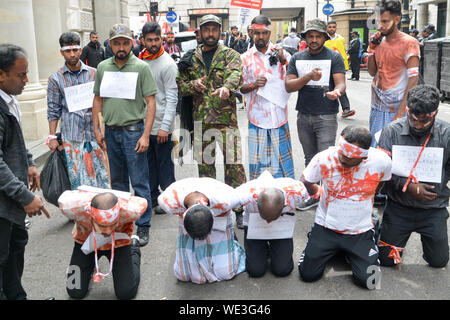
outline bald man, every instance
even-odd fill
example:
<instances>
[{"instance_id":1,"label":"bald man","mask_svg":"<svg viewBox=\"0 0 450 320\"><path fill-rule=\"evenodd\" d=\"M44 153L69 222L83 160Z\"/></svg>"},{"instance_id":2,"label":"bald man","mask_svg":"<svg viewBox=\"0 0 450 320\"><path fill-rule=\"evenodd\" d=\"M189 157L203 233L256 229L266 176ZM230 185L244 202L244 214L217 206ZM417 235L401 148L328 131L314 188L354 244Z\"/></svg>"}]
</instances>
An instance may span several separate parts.
<instances>
[{"instance_id":1,"label":"bald man","mask_svg":"<svg viewBox=\"0 0 450 320\"><path fill-rule=\"evenodd\" d=\"M290 178L275 178L266 170L256 179L250 181L235 189L235 193L244 209L244 242L246 253L246 268L250 277L262 277L268 269L267 259L270 258L270 270L276 276L282 277L289 275L293 269L293 232L295 225L295 219L294 212L297 204L309 197L303 183Z\"/></svg>"}]
</instances>

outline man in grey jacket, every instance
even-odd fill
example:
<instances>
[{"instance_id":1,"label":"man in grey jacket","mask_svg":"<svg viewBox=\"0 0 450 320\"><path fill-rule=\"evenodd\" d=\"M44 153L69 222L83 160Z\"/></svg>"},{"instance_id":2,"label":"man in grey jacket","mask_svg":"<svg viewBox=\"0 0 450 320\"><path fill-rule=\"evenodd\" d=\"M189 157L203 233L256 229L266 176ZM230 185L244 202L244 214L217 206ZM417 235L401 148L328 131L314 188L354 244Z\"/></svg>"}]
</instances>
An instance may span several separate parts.
<instances>
[{"instance_id":1,"label":"man in grey jacket","mask_svg":"<svg viewBox=\"0 0 450 320\"><path fill-rule=\"evenodd\" d=\"M24 252L28 239L28 233L25 227L25 217L44 214L49 218L49 214L39 196L35 196L32 192L40 189L39 176L31 155L26 148L21 128L21 111L15 96L21 94L28 79L27 77L28 65L25 51L20 47L10 44L0 44L0 176L0 300L5 299L15 300L26 299L26 292L22 286L21 281L24 265Z\"/></svg>"},{"instance_id":2,"label":"man in grey jacket","mask_svg":"<svg viewBox=\"0 0 450 320\"><path fill-rule=\"evenodd\" d=\"M288 37L284 40L283 45L287 46L292 47L298 50L299 48L299 44L301 40L297 35L296 30L295 28L291 28L291 33L289 33Z\"/></svg>"},{"instance_id":3,"label":"man in grey jacket","mask_svg":"<svg viewBox=\"0 0 450 320\"><path fill-rule=\"evenodd\" d=\"M161 28L158 23L150 22L144 25L142 30L145 48L138 57L149 64L153 76L157 85L156 104L156 112L150 137L150 146L148 152L148 164L150 175L150 184L152 204L155 214L160 214L165 213L159 206L157 200L160 193L160 187L163 192L171 183L175 182L174 165L172 157L173 143L171 137L174 127L174 121L178 99L178 90L176 80L178 69L176 64L169 54L165 51L162 45L161 32Z\"/></svg>"}]
</instances>

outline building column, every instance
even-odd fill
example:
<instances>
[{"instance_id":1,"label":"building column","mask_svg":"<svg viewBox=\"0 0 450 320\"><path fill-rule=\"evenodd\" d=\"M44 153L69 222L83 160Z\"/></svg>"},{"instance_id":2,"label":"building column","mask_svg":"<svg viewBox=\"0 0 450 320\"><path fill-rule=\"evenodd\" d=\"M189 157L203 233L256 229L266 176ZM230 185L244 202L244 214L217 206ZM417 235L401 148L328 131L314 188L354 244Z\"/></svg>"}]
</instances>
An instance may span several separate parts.
<instances>
[{"instance_id":1,"label":"building column","mask_svg":"<svg viewBox=\"0 0 450 320\"><path fill-rule=\"evenodd\" d=\"M447 0L447 4L446 21L446 28L445 35L446 37L450 36L450 0Z\"/></svg>"},{"instance_id":2,"label":"building column","mask_svg":"<svg viewBox=\"0 0 450 320\"><path fill-rule=\"evenodd\" d=\"M122 23L129 26L128 5L128 0L94 0L95 24L95 28L102 42L110 37L108 36L112 26L118 23Z\"/></svg>"},{"instance_id":3,"label":"building column","mask_svg":"<svg viewBox=\"0 0 450 320\"><path fill-rule=\"evenodd\" d=\"M420 4L418 5L417 14L417 23L418 25L416 27L419 32L427 25L429 24L429 20L428 22L429 17L428 4Z\"/></svg>"},{"instance_id":4,"label":"building column","mask_svg":"<svg viewBox=\"0 0 450 320\"><path fill-rule=\"evenodd\" d=\"M32 0L0 0L0 6L2 17L0 20L0 42L16 44L26 50L29 66L28 78L29 82L21 95L17 97L21 106L22 116L22 128L24 136L26 140L36 140L41 139L48 135L48 129L46 113L47 109L46 91L39 81L39 72L37 55L34 23L33 6Z\"/></svg>"}]
</instances>

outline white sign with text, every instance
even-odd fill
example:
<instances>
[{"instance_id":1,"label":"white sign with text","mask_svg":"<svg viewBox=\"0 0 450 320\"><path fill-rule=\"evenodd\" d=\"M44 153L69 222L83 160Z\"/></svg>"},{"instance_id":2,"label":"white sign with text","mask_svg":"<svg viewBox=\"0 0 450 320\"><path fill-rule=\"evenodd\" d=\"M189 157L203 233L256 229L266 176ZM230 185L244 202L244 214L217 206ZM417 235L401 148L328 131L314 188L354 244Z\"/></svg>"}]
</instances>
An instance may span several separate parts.
<instances>
[{"instance_id":1,"label":"white sign with text","mask_svg":"<svg viewBox=\"0 0 450 320\"><path fill-rule=\"evenodd\" d=\"M299 79L316 68L320 68L322 73L321 79L316 81L312 80L307 83L308 86L321 86L328 87L330 79L331 73L331 60L296 60L296 67Z\"/></svg>"},{"instance_id":2,"label":"white sign with text","mask_svg":"<svg viewBox=\"0 0 450 320\"><path fill-rule=\"evenodd\" d=\"M100 91L100 96L104 98L112 98L127 99L134 100L136 96L137 81L138 77L138 72L119 72L105 71L101 82Z\"/></svg>"},{"instance_id":3,"label":"white sign with text","mask_svg":"<svg viewBox=\"0 0 450 320\"><path fill-rule=\"evenodd\" d=\"M85 109L92 108L93 104L94 95L93 91L94 83L93 81L82 84L64 88L65 98L69 111L70 112L74 112Z\"/></svg>"},{"instance_id":4,"label":"white sign with text","mask_svg":"<svg viewBox=\"0 0 450 320\"><path fill-rule=\"evenodd\" d=\"M295 226L295 216L286 215L280 216L277 220L273 221L269 224L265 220L261 218L259 213L249 213L249 217L247 237L249 239L263 239L267 240L274 239L283 239L292 238Z\"/></svg>"}]
</instances>

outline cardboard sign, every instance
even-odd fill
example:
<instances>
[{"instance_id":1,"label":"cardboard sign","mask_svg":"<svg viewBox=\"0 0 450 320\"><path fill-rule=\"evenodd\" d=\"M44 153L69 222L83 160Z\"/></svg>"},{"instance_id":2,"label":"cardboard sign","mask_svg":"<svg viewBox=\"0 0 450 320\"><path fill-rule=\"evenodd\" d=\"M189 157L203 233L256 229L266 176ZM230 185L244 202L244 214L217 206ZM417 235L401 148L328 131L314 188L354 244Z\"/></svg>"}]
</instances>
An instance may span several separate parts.
<instances>
[{"instance_id":1,"label":"cardboard sign","mask_svg":"<svg viewBox=\"0 0 450 320\"><path fill-rule=\"evenodd\" d=\"M296 60L296 67L299 79L316 68L321 68L322 72L322 78L316 81L312 80L307 83L307 86L319 86L328 87L329 85L331 73L331 60Z\"/></svg>"},{"instance_id":2,"label":"cardboard sign","mask_svg":"<svg viewBox=\"0 0 450 320\"><path fill-rule=\"evenodd\" d=\"M78 85L64 88L65 98L69 111L70 112L74 112L88 108L92 108L93 104L94 95L93 91L94 83L93 81L82 84Z\"/></svg>"},{"instance_id":3,"label":"cardboard sign","mask_svg":"<svg viewBox=\"0 0 450 320\"><path fill-rule=\"evenodd\" d=\"M287 105L290 95L285 89L284 80L278 78L269 73L266 73L265 76L267 79L265 86L258 88L257 94L262 97L276 105L285 108Z\"/></svg>"},{"instance_id":4,"label":"cardboard sign","mask_svg":"<svg viewBox=\"0 0 450 320\"><path fill-rule=\"evenodd\" d=\"M112 98L127 99L134 100L136 96L137 81L138 77L138 72L117 72L105 71L101 82L100 91L100 96L104 98Z\"/></svg>"},{"instance_id":5,"label":"cardboard sign","mask_svg":"<svg viewBox=\"0 0 450 320\"><path fill-rule=\"evenodd\" d=\"M295 216L286 215L280 216L277 220L273 221L269 224L265 220L261 218L259 213L249 213L249 217L247 237L249 239L262 239L266 240L275 239L283 239L292 238L295 226L295 222L296 220Z\"/></svg>"},{"instance_id":6,"label":"cardboard sign","mask_svg":"<svg viewBox=\"0 0 450 320\"><path fill-rule=\"evenodd\" d=\"M442 174L443 156L443 148L426 147L423 152L419 161L413 173L417 180L421 182L441 183L442 179L441 172ZM416 146L411 146L393 145L392 150L392 173L404 177L409 177L410 172L416 161L422 147Z\"/></svg>"},{"instance_id":7,"label":"cardboard sign","mask_svg":"<svg viewBox=\"0 0 450 320\"><path fill-rule=\"evenodd\" d=\"M346 230L358 230L371 224L371 216L373 208L372 200L357 201L346 198L344 199L335 199L328 203L327 213L325 221L326 227L335 230L343 231Z\"/></svg>"}]
</instances>

